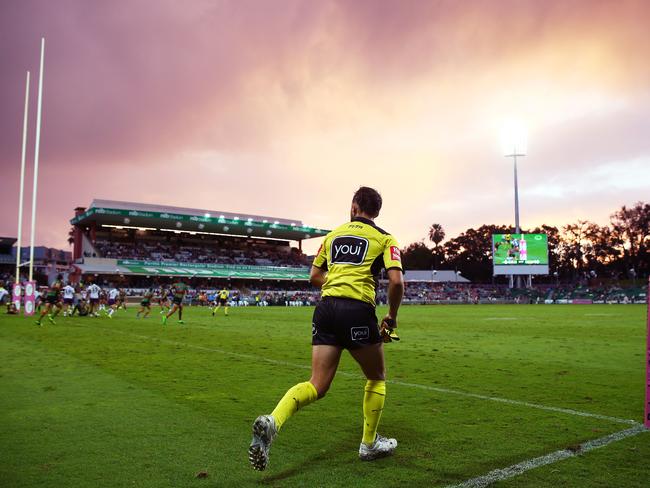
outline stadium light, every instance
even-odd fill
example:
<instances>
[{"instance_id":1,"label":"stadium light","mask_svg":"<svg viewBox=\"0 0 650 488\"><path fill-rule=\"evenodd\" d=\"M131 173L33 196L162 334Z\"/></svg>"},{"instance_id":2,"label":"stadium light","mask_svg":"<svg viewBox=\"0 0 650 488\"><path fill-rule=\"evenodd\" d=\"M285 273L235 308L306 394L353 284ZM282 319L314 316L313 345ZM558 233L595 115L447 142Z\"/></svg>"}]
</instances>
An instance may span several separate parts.
<instances>
[{"instance_id":1,"label":"stadium light","mask_svg":"<svg viewBox=\"0 0 650 488\"><path fill-rule=\"evenodd\" d=\"M211 216L211 214L209 213L205 213L204 216L206 218L210 218Z\"/></svg>"},{"instance_id":2,"label":"stadium light","mask_svg":"<svg viewBox=\"0 0 650 488\"><path fill-rule=\"evenodd\" d=\"M525 157L527 149L527 131L524 125L519 121L511 120L504 124L501 134L501 141L503 153L505 157L513 158L514 178L515 222L515 234L519 234L521 231L520 227L519 208L518 174L517 167L517 157ZM517 287L520 287L520 279L517 275ZM513 283L513 279L511 274L511 287Z\"/></svg>"}]
</instances>

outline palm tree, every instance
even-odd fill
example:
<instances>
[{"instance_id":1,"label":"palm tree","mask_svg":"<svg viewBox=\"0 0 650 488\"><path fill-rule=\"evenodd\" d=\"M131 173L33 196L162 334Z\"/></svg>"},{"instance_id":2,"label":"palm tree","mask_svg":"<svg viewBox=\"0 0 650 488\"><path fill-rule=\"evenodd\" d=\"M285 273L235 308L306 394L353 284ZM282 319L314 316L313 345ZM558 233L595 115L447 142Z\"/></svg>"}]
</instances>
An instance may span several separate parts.
<instances>
[{"instance_id":1,"label":"palm tree","mask_svg":"<svg viewBox=\"0 0 650 488\"><path fill-rule=\"evenodd\" d=\"M433 257L434 268L436 268L438 264L439 252L438 247L440 243L444 240L445 236L445 232L441 224L437 223L433 223L430 228L428 234L429 239L434 243L434 248L432 253Z\"/></svg>"},{"instance_id":2,"label":"palm tree","mask_svg":"<svg viewBox=\"0 0 650 488\"><path fill-rule=\"evenodd\" d=\"M445 232L441 224L435 223L431 225L428 233L428 237L434 244L435 249L437 249L439 244L444 240L445 236Z\"/></svg>"}]
</instances>

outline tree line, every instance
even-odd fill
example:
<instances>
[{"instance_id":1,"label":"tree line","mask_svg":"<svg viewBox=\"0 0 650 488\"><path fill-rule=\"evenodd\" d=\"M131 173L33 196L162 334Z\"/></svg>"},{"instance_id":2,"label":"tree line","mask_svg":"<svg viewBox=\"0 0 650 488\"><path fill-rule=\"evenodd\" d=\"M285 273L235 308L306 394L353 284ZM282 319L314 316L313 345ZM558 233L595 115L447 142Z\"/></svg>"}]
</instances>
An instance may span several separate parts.
<instances>
[{"instance_id":1,"label":"tree line","mask_svg":"<svg viewBox=\"0 0 650 488\"><path fill-rule=\"evenodd\" d=\"M565 282L576 282L596 278L617 280L647 278L650 273L650 204L639 202L630 207L623 206L612 214L608 224L600 225L585 219L559 227L545 224L531 229L522 229L522 233L542 233L548 235L550 276L546 280L561 280ZM405 269L419 270L428 269L453 269L461 272L464 277L476 282L486 282L492 280L492 234L514 233L514 227L487 223L475 229L471 228L448 240L442 224L435 223L429 228L427 238L431 245L427 245L424 240L412 243L402 250L402 258Z\"/></svg>"}]
</instances>

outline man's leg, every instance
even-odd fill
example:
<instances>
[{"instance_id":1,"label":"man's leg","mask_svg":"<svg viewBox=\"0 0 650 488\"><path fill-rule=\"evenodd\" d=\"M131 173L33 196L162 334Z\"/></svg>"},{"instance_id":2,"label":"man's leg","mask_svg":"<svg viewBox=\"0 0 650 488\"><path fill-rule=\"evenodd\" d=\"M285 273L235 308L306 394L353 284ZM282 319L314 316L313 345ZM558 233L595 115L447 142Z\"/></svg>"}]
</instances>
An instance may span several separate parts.
<instances>
[{"instance_id":1,"label":"man's leg","mask_svg":"<svg viewBox=\"0 0 650 488\"><path fill-rule=\"evenodd\" d=\"M349 351L361 367L367 379L364 391L363 407L364 421L362 442L359 453L361 460L371 460L391 454L397 445L395 439L386 439L377 435L377 429L384 406L386 391L383 343L380 343Z\"/></svg>"},{"instance_id":2,"label":"man's leg","mask_svg":"<svg viewBox=\"0 0 650 488\"><path fill-rule=\"evenodd\" d=\"M271 414L274 418L277 430L279 431L286 420L294 414L297 410L325 396L330 386L336 372L340 359L342 350L339 346L321 345L316 345L312 347L312 375L308 382L300 383L290 388Z\"/></svg>"},{"instance_id":3,"label":"man's leg","mask_svg":"<svg viewBox=\"0 0 650 488\"><path fill-rule=\"evenodd\" d=\"M183 323L182 318L183 307L182 303L178 305L178 314L179 318L178 319L179 323Z\"/></svg>"},{"instance_id":4,"label":"man's leg","mask_svg":"<svg viewBox=\"0 0 650 488\"><path fill-rule=\"evenodd\" d=\"M257 418L253 426L253 440L249 449L249 460L255 469L264 470L268 463L269 451L272 441L288 418L301 409L325 395L329 388L336 372L340 358L342 349L338 346L324 345L317 345L312 347L312 375L309 381L297 384L288 390L270 415L264 415Z\"/></svg>"},{"instance_id":5,"label":"man's leg","mask_svg":"<svg viewBox=\"0 0 650 488\"><path fill-rule=\"evenodd\" d=\"M37 320L37 325L41 325L42 318L49 312L50 308L50 304L48 303L42 310L38 319Z\"/></svg>"}]
</instances>

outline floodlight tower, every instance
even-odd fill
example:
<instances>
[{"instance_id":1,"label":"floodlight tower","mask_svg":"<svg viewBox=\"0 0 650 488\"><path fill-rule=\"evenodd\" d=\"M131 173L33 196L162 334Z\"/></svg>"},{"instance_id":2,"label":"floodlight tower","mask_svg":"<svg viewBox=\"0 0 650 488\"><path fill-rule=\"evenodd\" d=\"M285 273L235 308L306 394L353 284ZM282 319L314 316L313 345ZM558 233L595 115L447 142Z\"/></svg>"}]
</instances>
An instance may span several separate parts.
<instances>
[{"instance_id":1,"label":"floodlight tower","mask_svg":"<svg viewBox=\"0 0 650 488\"><path fill-rule=\"evenodd\" d=\"M523 125L515 122L511 122L505 126L502 135L503 152L505 157L513 158L514 177L515 233L518 234L521 232L519 214L519 200L518 179L517 158L526 156L527 145L527 132ZM520 287L520 278L517 274L516 287ZM510 286L513 287L513 275L510 275Z\"/></svg>"}]
</instances>

